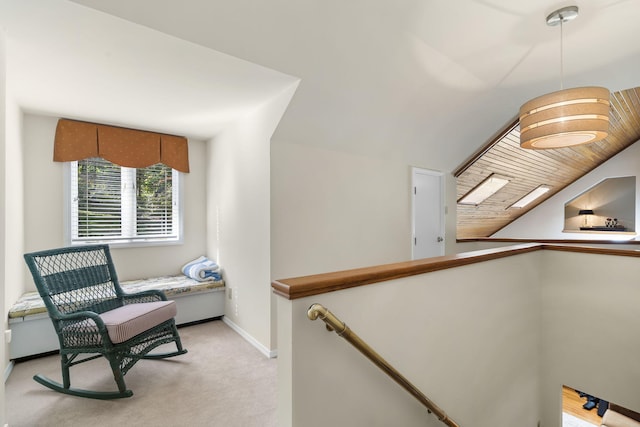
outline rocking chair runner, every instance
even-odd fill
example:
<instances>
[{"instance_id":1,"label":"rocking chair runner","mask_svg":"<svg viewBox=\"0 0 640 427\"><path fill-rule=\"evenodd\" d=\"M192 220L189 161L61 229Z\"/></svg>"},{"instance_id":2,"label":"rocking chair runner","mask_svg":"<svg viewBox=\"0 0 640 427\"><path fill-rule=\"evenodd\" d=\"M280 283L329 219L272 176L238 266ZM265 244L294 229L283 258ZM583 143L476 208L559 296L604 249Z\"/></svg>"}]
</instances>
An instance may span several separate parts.
<instances>
[{"instance_id":1,"label":"rocking chair runner","mask_svg":"<svg viewBox=\"0 0 640 427\"><path fill-rule=\"evenodd\" d=\"M59 339L63 385L39 374L34 376L34 380L47 387L66 394L99 399L112 399L132 396L133 392L125 387L124 375L139 359L160 359L186 353L175 325L176 306L174 301L169 301L161 291L153 290L132 294L124 293L118 281L108 245L94 245L55 249L25 254L24 258L31 272L40 295L43 299ZM70 367L102 356L108 360L119 391L107 392L70 388ZM178 346L175 352L159 354L147 354L155 348L172 341Z\"/></svg>"}]
</instances>

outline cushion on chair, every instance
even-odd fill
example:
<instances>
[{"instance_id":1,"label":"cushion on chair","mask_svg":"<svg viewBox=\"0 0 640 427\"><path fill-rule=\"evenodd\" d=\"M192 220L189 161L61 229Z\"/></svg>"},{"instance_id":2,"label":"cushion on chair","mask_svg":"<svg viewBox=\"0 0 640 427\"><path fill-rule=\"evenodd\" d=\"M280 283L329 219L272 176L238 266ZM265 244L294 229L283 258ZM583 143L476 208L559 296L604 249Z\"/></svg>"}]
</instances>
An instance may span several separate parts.
<instances>
[{"instance_id":1,"label":"cushion on chair","mask_svg":"<svg viewBox=\"0 0 640 427\"><path fill-rule=\"evenodd\" d=\"M117 343L123 342L155 326L176 316L177 312L175 301L157 301L153 302L130 304L105 312L100 315L107 328L109 336L112 342Z\"/></svg>"},{"instance_id":2,"label":"cushion on chair","mask_svg":"<svg viewBox=\"0 0 640 427\"><path fill-rule=\"evenodd\" d=\"M129 304L100 314L106 328L111 341L115 344L124 342L133 337L176 316L177 312L175 301L155 301L151 302ZM75 347L93 346L100 345L102 340L98 334L98 327L92 319L88 319L78 322L74 322L64 327L63 330L65 345Z\"/></svg>"},{"instance_id":3,"label":"cushion on chair","mask_svg":"<svg viewBox=\"0 0 640 427\"><path fill-rule=\"evenodd\" d=\"M603 417L601 426L608 427L640 427L640 422L634 420L610 409L605 412Z\"/></svg>"}]
</instances>

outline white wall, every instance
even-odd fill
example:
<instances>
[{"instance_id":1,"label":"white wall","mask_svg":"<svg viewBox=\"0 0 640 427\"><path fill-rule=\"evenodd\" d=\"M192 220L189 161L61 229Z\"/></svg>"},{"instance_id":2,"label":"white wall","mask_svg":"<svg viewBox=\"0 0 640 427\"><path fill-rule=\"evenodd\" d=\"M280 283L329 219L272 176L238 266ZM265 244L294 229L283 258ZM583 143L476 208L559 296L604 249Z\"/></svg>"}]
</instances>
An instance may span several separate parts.
<instances>
[{"instance_id":1,"label":"white wall","mask_svg":"<svg viewBox=\"0 0 640 427\"><path fill-rule=\"evenodd\" d=\"M24 162L11 160L25 171L17 176L24 176L24 213L18 209L24 220L24 225L17 224L15 232L24 236L25 252L64 246L63 217L63 170L66 164L52 161L53 142L58 118L31 114L25 114L24 119L24 138L19 145L24 151ZM113 248L112 252L119 280L135 279L180 273L180 269L183 264L205 253L206 247L206 200L205 183L206 169L205 154L206 149L204 141L189 140L190 173L180 175L183 180L184 212L184 243L179 245L124 248ZM23 278L14 282L18 293L15 297L26 290L35 288L22 259L22 251L10 244L11 251L20 257L19 267ZM9 303L16 302L14 297Z\"/></svg>"},{"instance_id":2,"label":"white wall","mask_svg":"<svg viewBox=\"0 0 640 427\"><path fill-rule=\"evenodd\" d=\"M221 265L227 289L225 316L261 343L267 349L270 344L270 297L268 288L269 280L269 138L263 134L261 138L253 138L250 119L248 123L239 123L216 137L210 144L207 156L210 166L207 180L208 234L207 253Z\"/></svg>"},{"instance_id":3,"label":"white wall","mask_svg":"<svg viewBox=\"0 0 640 427\"><path fill-rule=\"evenodd\" d=\"M7 225L5 221L6 209L6 175L0 172L0 189L4 189L0 193L0 307L2 307L3 325L3 330L7 330L8 326L5 305L5 293L6 279L5 272L7 241L5 238ZM6 170L6 128L5 124L6 106L6 83L5 36L4 29L0 27L0 171ZM5 393L4 380L0 385L0 424L5 425ZM7 356L8 352L8 345L3 342L0 345L0 361L2 361L2 367L7 366L8 360Z\"/></svg>"},{"instance_id":4,"label":"white wall","mask_svg":"<svg viewBox=\"0 0 640 427\"><path fill-rule=\"evenodd\" d=\"M279 142L273 144L272 151L272 197L273 223L272 238L273 274L274 278L290 277L407 260L411 258L411 169L408 163L377 157L371 157L295 144Z\"/></svg>"},{"instance_id":5,"label":"white wall","mask_svg":"<svg viewBox=\"0 0 640 427\"><path fill-rule=\"evenodd\" d=\"M272 313L271 276L271 250L270 246L271 232L271 186L270 139L297 86L296 83L269 102L229 126L209 143L206 155L208 167L206 196L207 204L207 254L218 261L222 268L227 290L225 319L249 339L265 354L272 355L276 344L276 338L272 332L275 313Z\"/></svg>"},{"instance_id":6,"label":"white wall","mask_svg":"<svg viewBox=\"0 0 640 427\"><path fill-rule=\"evenodd\" d=\"M343 339L327 331L320 320L311 322L305 314L313 303L322 303L462 426L485 427L508 426L536 427L538 419L539 403L540 290L537 284L540 253L535 252L503 259L289 301L279 297L279 358L278 362L279 426L303 426L310 427L331 425L366 426L441 426L436 418Z\"/></svg>"},{"instance_id":7,"label":"white wall","mask_svg":"<svg viewBox=\"0 0 640 427\"><path fill-rule=\"evenodd\" d=\"M603 234L589 233L569 233L563 232L564 226L564 204L606 178L615 177L636 176L640 175L640 144L635 143L603 164L550 198L490 237L499 238L550 239L611 239L618 238L629 239L635 236L626 235L622 236L614 233ZM640 202L640 187L636 180L636 203ZM636 209L635 224L639 223L640 209Z\"/></svg>"},{"instance_id":8,"label":"white wall","mask_svg":"<svg viewBox=\"0 0 640 427\"><path fill-rule=\"evenodd\" d=\"M459 247L456 240L457 234L457 217L456 204L457 200L456 179L451 172L450 173L445 174L445 254L452 254L465 252L465 250ZM466 251L472 250L471 249L467 249Z\"/></svg>"},{"instance_id":9,"label":"white wall","mask_svg":"<svg viewBox=\"0 0 640 427\"><path fill-rule=\"evenodd\" d=\"M637 309L640 292L636 279L640 273L640 260L636 258L550 251L533 252L442 271L289 301L283 298L278 299L279 319L279 425L283 427L303 425L309 427L329 425L370 426L442 426L409 395L336 334L327 332L320 320L312 322L305 316L312 303L322 303L462 426L486 427L505 426L537 427L561 427L561 385L568 385L637 411L640 407L637 385L640 381L638 329L640 324L640 313Z\"/></svg>"},{"instance_id":10,"label":"white wall","mask_svg":"<svg viewBox=\"0 0 640 427\"><path fill-rule=\"evenodd\" d=\"M566 385L640 412L640 394L637 387L640 382L640 365L637 358L640 353L640 343L637 338L640 324L640 312L637 305L640 300L640 287L637 279L640 275L640 259L636 258L551 251L545 251L542 255L542 311L541 379L542 426L559 427L561 386Z\"/></svg>"},{"instance_id":11,"label":"white wall","mask_svg":"<svg viewBox=\"0 0 640 427\"><path fill-rule=\"evenodd\" d=\"M21 284L24 280L25 265L22 255L24 251L24 194L23 190L24 184L22 158L23 160L22 137L23 114L10 95L10 88L7 88L8 101L6 107L6 117L5 126L6 132L5 149L5 184L4 188L5 194L5 222L6 226L4 238L6 263L5 268L5 284L12 284L5 287L5 314L22 292L21 285L13 286L13 284Z\"/></svg>"}]
</instances>

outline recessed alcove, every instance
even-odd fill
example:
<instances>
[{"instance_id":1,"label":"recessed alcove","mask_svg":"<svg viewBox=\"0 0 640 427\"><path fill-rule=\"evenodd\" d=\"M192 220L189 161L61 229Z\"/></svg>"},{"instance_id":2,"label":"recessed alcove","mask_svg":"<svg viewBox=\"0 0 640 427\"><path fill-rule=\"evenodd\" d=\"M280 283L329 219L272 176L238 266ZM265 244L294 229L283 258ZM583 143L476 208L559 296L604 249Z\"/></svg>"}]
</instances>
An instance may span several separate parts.
<instances>
[{"instance_id":1,"label":"recessed alcove","mask_svg":"<svg viewBox=\"0 0 640 427\"><path fill-rule=\"evenodd\" d=\"M594 233L628 233L635 234L636 186L636 176L607 178L585 191L566 203L564 207L565 214L564 231L569 232Z\"/></svg>"}]
</instances>

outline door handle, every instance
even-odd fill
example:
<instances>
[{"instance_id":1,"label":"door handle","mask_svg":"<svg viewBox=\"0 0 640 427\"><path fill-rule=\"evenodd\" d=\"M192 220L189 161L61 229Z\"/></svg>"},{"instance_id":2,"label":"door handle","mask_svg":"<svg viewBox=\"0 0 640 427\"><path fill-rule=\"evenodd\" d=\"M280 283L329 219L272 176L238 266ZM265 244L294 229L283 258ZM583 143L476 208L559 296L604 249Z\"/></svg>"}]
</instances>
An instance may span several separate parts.
<instances>
[{"instance_id":1,"label":"door handle","mask_svg":"<svg viewBox=\"0 0 640 427\"><path fill-rule=\"evenodd\" d=\"M442 242L444 239L442 237L438 236L437 238L437 242Z\"/></svg>"}]
</instances>

